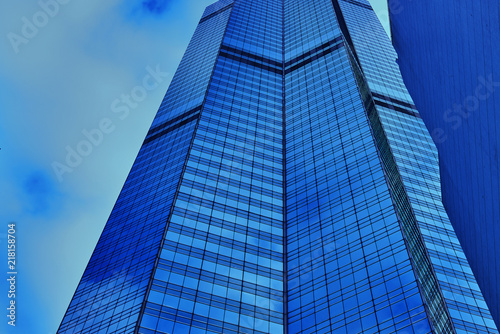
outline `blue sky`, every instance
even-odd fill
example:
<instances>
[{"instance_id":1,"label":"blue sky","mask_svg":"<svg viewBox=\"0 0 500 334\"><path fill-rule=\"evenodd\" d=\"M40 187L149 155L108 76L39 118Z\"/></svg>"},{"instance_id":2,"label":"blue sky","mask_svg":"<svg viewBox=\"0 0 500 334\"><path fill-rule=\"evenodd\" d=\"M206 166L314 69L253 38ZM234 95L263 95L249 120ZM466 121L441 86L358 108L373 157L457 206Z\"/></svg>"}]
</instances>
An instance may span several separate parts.
<instances>
[{"instance_id":1,"label":"blue sky","mask_svg":"<svg viewBox=\"0 0 500 334\"><path fill-rule=\"evenodd\" d=\"M6 316L1 314L0 333L55 333L158 107L205 6L213 0L66 0L16 1L0 0L0 33L3 37L0 42L0 162L0 249L6 250L7 224L15 221L17 228L17 278L16 291L17 319L15 329L7 325ZM113 113L110 105L143 84L143 79L151 72L164 72L158 82L126 116ZM372 5L388 31L388 21L385 0L371 0ZM5 310L8 304L6 279L0 281L0 309ZM80 142L93 132L95 144L90 147L80 146ZM67 155L79 149L89 154L79 159ZM100 137L93 130L103 126L108 131ZM71 168L61 168L68 158L71 163ZM6 251L2 271L6 277ZM43 6L50 15L42 14Z\"/></svg>"}]
</instances>

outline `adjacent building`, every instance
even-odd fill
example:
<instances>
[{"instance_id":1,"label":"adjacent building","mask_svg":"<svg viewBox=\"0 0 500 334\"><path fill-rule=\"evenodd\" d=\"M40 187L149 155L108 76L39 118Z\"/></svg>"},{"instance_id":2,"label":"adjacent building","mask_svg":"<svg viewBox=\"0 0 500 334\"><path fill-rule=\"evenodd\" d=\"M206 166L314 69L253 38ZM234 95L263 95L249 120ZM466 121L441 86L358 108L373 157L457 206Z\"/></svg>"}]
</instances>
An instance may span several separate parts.
<instances>
[{"instance_id":1,"label":"adjacent building","mask_svg":"<svg viewBox=\"0 0 500 334\"><path fill-rule=\"evenodd\" d=\"M59 333L368 333L498 333L441 202L437 151L400 77L394 49L367 0L220 0L206 9L155 118L61 324Z\"/></svg>"},{"instance_id":2,"label":"adjacent building","mask_svg":"<svg viewBox=\"0 0 500 334\"><path fill-rule=\"evenodd\" d=\"M439 154L443 200L445 207L480 287L498 326L500 326L500 171L499 167L500 131L500 1L427 1L390 0L389 4L393 42L399 57L399 63L405 83L419 111L437 146Z\"/></svg>"}]
</instances>

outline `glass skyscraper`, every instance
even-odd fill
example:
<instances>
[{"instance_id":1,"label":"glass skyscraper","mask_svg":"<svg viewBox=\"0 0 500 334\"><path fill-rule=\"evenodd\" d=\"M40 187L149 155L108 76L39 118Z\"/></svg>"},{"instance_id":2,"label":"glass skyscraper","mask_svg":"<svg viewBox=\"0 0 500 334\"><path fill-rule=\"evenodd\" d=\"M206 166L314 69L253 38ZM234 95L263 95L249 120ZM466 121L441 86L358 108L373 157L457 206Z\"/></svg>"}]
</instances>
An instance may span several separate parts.
<instances>
[{"instance_id":1,"label":"glass skyscraper","mask_svg":"<svg viewBox=\"0 0 500 334\"><path fill-rule=\"evenodd\" d=\"M61 324L58 333L404 333L498 333L441 202L438 164L435 147L403 84L392 45L366 0L220 0L206 9L162 103Z\"/></svg>"}]
</instances>

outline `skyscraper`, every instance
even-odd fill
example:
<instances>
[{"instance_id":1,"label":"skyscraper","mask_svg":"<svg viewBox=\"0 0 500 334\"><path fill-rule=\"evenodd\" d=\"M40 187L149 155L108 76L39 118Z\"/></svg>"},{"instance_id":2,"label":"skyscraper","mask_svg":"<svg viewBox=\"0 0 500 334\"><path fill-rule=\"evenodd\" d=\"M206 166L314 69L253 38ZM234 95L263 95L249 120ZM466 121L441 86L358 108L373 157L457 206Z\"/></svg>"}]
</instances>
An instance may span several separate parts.
<instances>
[{"instance_id":1,"label":"skyscraper","mask_svg":"<svg viewBox=\"0 0 500 334\"><path fill-rule=\"evenodd\" d=\"M427 1L403 1L392 4L390 16L394 44L399 56L399 64L406 84L436 144L439 153L443 201L448 214L497 325L500 326L500 160L499 156L500 142L500 34L500 1L447 0L435 2Z\"/></svg>"},{"instance_id":2,"label":"skyscraper","mask_svg":"<svg viewBox=\"0 0 500 334\"><path fill-rule=\"evenodd\" d=\"M394 50L367 1L221 0L207 8L168 90L59 329L59 333L377 333L498 333L442 206L435 148L403 85L397 67Z\"/></svg>"}]
</instances>

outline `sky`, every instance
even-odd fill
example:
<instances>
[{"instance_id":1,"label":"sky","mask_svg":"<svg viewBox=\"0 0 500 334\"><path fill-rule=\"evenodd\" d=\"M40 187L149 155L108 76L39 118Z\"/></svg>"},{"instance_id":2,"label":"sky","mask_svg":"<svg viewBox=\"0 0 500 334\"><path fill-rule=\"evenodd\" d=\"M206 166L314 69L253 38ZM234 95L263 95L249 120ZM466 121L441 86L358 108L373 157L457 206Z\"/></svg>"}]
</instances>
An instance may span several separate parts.
<instances>
[{"instance_id":1,"label":"sky","mask_svg":"<svg viewBox=\"0 0 500 334\"><path fill-rule=\"evenodd\" d=\"M0 248L5 258L1 260L2 275L7 278L7 241L9 224L15 223L16 251L16 327L9 326L6 319L9 287L5 278L0 281L0 333L54 334L57 329L157 110L204 9L214 0L34 0L15 1L0 0L0 56L0 211ZM113 114L111 106L143 83L144 78L151 72L159 73L157 83L127 115ZM389 25L386 0L370 0L386 31ZM81 143L85 141L92 142L90 146Z\"/></svg>"}]
</instances>

